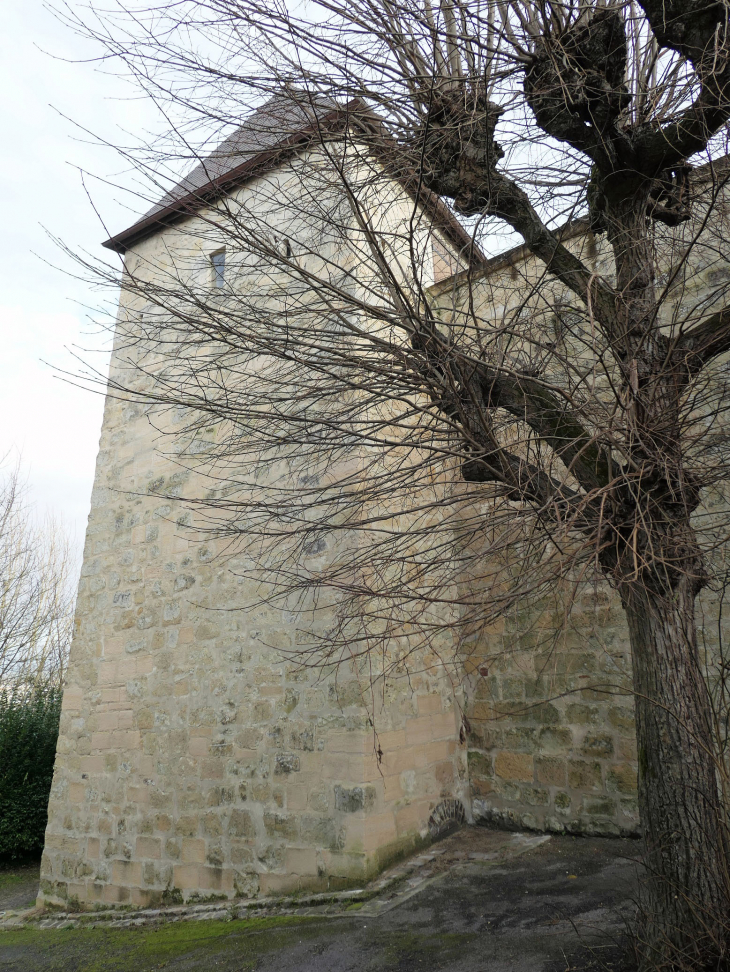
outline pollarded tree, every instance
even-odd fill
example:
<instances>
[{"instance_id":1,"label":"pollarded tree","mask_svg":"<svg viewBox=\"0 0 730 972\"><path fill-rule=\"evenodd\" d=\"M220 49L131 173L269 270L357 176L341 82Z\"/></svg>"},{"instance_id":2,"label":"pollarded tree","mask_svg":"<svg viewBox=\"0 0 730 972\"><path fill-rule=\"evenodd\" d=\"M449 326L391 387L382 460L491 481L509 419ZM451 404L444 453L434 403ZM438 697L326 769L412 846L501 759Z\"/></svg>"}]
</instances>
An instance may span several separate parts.
<instances>
[{"instance_id":1,"label":"pollarded tree","mask_svg":"<svg viewBox=\"0 0 730 972\"><path fill-rule=\"evenodd\" d=\"M599 574L618 590L630 630L639 753L639 803L649 850L651 905L644 929L644 963L710 969L727 962L729 893L726 813L720 795L712 715L697 644L696 600L726 539L725 517L707 514L702 504L727 478L723 357L730 347L726 244L724 135L730 112L730 7L706 0L612 3L523 0L314 0L300 4L209 0L113 11L85 24L167 109L185 109L188 125L238 125L242 110L264 95L277 97L252 118L271 151L291 163L289 176L258 209L229 200L225 160L244 151L235 137L171 198L214 205L209 234L239 261L236 279L220 276L215 295L183 257L155 269L127 260L125 284L144 310L119 326L128 347L129 381L116 389L160 409L183 404L203 416L176 434L205 459L218 488L199 500L216 532L243 539L282 593L336 598L342 625L328 632L328 659L375 656L385 643L402 641L405 658L444 649L444 631L466 637L509 604L557 582ZM506 229L532 259L525 276L493 295L484 284L482 247L491 247ZM426 265L424 239L459 273L450 287L436 286ZM158 178L173 151L157 144L138 163ZM385 218L400 205L393 184L410 200L409 218ZM257 488L267 463L277 485Z\"/></svg>"}]
</instances>

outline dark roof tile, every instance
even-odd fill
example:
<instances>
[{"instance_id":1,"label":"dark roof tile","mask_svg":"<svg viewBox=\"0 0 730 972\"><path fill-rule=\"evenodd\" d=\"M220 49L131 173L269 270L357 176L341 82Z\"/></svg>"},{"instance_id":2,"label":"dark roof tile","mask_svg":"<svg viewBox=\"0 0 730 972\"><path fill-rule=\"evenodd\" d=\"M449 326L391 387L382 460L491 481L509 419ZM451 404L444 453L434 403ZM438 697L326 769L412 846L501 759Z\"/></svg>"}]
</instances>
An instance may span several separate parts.
<instances>
[{"instance_id":1,"label":"dark roof tile","mask_svg":"<svg viewBox=\"0 0 730 972\"><path fill-rule=\"evenodd\" d=\"M209 199L216 190L223 196L229 186L227 178L240 171L242 177L247 169L253 171L257 160L266 158L278 147L285 150L296 136L314 129L338 108L335 103L319 99L315 101L304 94L296 96L289 92L273 97L251 114L245 122L222 142L209 156L201 161L138 220L125 230L107 240L103 245L123 253L127 247L156 231L159 227L175 218L187 214Z\"/></svg>"},{"instance_id":2,"label":"dark roof tile","mask_svg":"<svg viewBox=\"0 0 730 972\"><path fill-rule=\"evenodd\" d=\"M183 179L160 199L144 216L127 229L105 241L104 247L123 253L130 247L168 225L225 195L263 168L275 165L280 157L316 133L319 125L328 126L335 122L338 128L349 113L355 113L365 129L379 129L380 124L359 99L343 105L327 99L310 97L306 92L287 90L270 98ZM437 227L459 251L468 252L470 262L482 263L485 257L445 204L433 193L423 189L414 172L402 172L397 164L391 171L408 192L426 208Z\"/></svg>"},{"instance_id":3,"label":"dark roof tile","mask_svg":"<svg viewBox=\"0 0 730 972\"><path fill-rule=\"evenodd\" d=\"M153 216L189 195L207 186L243 164L272 149L303 129L312 127L336 107L333 103L295 101L290 95L284 96L278 95L273 97L257 110L235 131L229 136L205 159L200 162L189 174L146 213L143 219Z\"/></svg>"}]
</instances>

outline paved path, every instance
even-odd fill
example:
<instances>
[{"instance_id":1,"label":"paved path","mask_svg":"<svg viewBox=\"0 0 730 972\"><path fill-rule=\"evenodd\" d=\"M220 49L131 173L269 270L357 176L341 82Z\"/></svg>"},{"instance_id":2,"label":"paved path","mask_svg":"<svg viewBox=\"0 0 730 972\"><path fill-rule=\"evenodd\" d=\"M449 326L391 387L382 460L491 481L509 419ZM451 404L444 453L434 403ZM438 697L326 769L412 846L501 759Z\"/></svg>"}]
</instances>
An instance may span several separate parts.
<instances>
[{"instance_id":1,"label":"paved path","mask_svg":"<svg viewBox=\"0 0 730 972\"><path fill-rule=\"evenodd\" d=\"M175 972L430 972L580 972L597 969L625 972L631 967L624 959L623 926L632 913L631 899L635 886L635 868L630 860L640 849L633 841L554 837L543 841L475 828L464 830L416 859L376 896L364 901L271 908L264 916L225 921L200 911L196 920L161 921L152 917L139 927L119 927L119 922L98 922L96 927L40 928L36 924L0 931L0 971L5 972L103 972L145 972L160 968Z\"/></svg>"}]
</instances>

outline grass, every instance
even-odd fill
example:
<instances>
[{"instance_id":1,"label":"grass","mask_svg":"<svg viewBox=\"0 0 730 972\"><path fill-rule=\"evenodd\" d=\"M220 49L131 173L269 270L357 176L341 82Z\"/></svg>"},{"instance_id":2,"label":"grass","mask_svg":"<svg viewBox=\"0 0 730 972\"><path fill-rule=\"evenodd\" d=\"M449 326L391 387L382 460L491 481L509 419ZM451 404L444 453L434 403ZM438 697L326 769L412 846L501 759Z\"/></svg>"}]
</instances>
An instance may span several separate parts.
<instances>
[{"instance_id":1,"label":"grass","mask_svg":"<svg viewBox=\"0 0 730 972\"><path fill-rule=\"evenodd\" d=\"M75 928L43 930L28 927L0 932L0 969L4 972L102 972L151 972L165 969L171 972L255 972L266 955L282 953L291 963L298 945L316 943L316 952L349 936L340 922L309 916L283 916L227 921L185 921L156 926L123 929L103 928ZM384 970L427 970L447 968L464 955L477 936L471 933L445 933L441 931L424 935L410 930L383 929L376 934L376 950L369 955L369 967ZM348 924L349 934L355 930Z\"/></svg>"},{"instance_id":2,"label":"grass","mask_svg":"<svg viewBox=\"0 0 730 972\"><path fill-rule=\"evenodd\" d=\"M18 971L32 968L46 972L132 972L144 972L171 967L182 969L216 969L246 972L253 970L261 956L309 936L322 919L297 916L284 916L228 921L188 921L150 927L124 929L102 928L77 928L42 930L27 927L0 932L0 969Z\"/></svg>"},{"instance_id":3,"label":"grass","mask_svg":"<svg viewBox=\"0 0 730 972\"><path fill-rule=\"evenodd\" d=\"M0 890L4 890L10 888L14 885L21 883L25 880L25 876L11 871L0 871Z\"/></svg>"}]
</instances>

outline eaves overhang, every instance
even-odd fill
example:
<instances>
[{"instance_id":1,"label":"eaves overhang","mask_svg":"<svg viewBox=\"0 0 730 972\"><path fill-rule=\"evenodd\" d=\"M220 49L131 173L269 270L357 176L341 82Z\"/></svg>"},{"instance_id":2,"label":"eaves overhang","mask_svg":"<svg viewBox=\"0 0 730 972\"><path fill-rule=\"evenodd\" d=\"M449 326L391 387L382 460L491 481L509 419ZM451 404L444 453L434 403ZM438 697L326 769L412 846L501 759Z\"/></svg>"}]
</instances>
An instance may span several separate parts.
<instances>
[{"instance_id":1,"label":"eaves overhang","mask_svg":"<svg viewBox=\"0 0 730 972\"><path fill-rule=\"evenodd\" d=\"M164 207L144 217L125 230L101 243L104 247L121 254L163 228L195 214L200 209L215 203L256 176L268 171L309 142L322 126L331 127L333 123L344 119L355 106L354 102L341 108L334 109L311 124L295 132L272 147L252 156L219 176L208 181L200 187L180 196Z\"/></svg>"},{"instance_id":2,"label":"eaves overhang","mask_svg":"<svg viewBox=\"0 0 730 972\"><path fill-rule=\"evenodd\" d=\"M126 229L103 242L103 246L120 254L165 228L193 215L201 209L216 203L251 179L272 169L304 147L324 131L334 134L355 117L362 131L375 135L373 146L381 145L385 171L401 184L417 205L422 206L432 219L434 226L460 254L466 254L470 265L482 266L487 260L474 240L439 196L425 188L415 172L394 169L387 159L393 157L393 143L382 137L382 123L360 99L355 99L342 106L334 107L261 152L255 153L241 163L189 191L183 191L166 205L159 206ZM182 188L187 180L183 180L170 194L173 195ZM200 163L204 168L209 159Z\"/></svg>"}]
</instances>

